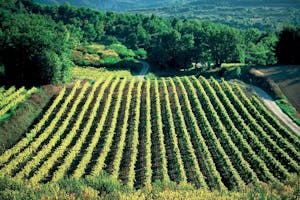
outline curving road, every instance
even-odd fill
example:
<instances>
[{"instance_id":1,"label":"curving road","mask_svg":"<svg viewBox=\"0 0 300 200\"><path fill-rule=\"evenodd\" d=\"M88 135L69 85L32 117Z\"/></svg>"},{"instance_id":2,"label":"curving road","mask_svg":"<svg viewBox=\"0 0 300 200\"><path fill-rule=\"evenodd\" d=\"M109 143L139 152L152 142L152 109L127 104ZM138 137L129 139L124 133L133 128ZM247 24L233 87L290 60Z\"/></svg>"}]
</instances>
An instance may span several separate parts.
<instances>
[{"instance_id":1,"label":"curving road","mask_svg":"<svg viewBox=\"0 0 300 200\"><path fill-rule=\"evenodd\" d=\"M286 124L287 128L288 127L295 133L299 136L300 136L300 127L289 118L280 108L272 98L272 97L268 95L265 91L258 87L251 85L247 85L251 88L256 91L256 93L260 96L264 103L266 107L274 113L282 122Z\"/></svg>"},{"instance_id":2,"label":"curving road","mask_svg":"<svg viewBox=\"0 0 300 200\"><path fill-rule=\"evenodd\" d=\"M300 127L287 116L276 103L272 98L272 97L265 92L265 91L260 88L253 85L246 84L251 88L260 96L264 103L266 107L270 110L290 129L299 136L300 136ZM143 66L142 70L141 71L137 77L140 79L144 79L149 70L149 65L148 63L144 61L140 61L140 62Z\"/></svg>"},{"instance_id":3,"label":"curving road","mask_svg":"<svg viewBox=\"0 0 300 200\"><path fill-rule=\"evenodd\" d=\"M143 66L142 70L141 71L137 77L140 79L144 79L146 74L148 73L150 67L148 63L144 61L140 61L140 62Z\"/></svg>"}]
</instances>

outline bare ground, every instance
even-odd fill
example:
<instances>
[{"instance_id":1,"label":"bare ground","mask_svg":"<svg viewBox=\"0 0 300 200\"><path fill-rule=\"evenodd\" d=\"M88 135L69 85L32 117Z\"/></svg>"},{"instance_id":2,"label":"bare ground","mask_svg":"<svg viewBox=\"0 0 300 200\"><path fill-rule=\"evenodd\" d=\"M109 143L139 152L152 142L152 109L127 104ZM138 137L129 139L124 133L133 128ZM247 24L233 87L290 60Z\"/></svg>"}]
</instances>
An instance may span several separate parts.
<instances>
[{"instance_id":1,"label":"bare ground","mask_svg":"<svg viewBox=\"0 0 300 200\"><path fill-rule=\"evenodd\" d=\"M281 65L282 66L267 67L263 67L256 69L258 70L264 75L272 79L280 88L283 93L288 99L290 103L294 106L296 110L300 113L300 66L293 65L289 65L285 66Z\"/></svg>"},{"instance_id":2,"label":"bare ground","mask_svg":"<svg viewBox=\"0 0 300 200\"><path fill-rule=\"evenodd\" d=\"M247 85L250 87L260 96L264 103L266 107L274 113L286 126L299 136L300 136L300 127L289 118L280 108L272 98L272 97L268 95L265 91L258 87L251 85Z\"/></svg>"}]
</instances>

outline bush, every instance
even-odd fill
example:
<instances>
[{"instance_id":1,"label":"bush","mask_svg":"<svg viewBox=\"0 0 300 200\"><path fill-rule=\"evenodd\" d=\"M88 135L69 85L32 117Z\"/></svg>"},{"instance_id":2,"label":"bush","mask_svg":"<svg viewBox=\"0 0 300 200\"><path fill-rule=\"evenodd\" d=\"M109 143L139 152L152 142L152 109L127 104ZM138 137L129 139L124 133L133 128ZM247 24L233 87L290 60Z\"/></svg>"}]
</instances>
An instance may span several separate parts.
<instances>
[{"instance_id":1,"label":"bush","mask_svg":"<svg viewBox=\"0 0 300 200\"><path fill-rule=\"evenodd\" d=\"M86 177L85 180L85 184L92 188L93 188L98 191L100 191L101 194L107 194L119 191L122 187L121 183L118 181L113 179L104 173L102 174L96 178L91 176Z\"/></svg>"},{"instance_id":2,"label":"bush","mask_svg":"<svg viewBox=\"0 0 300 200\"><path fill-rule=\"evenodd\" d=\"M135 57L135 53L130 49L129 49L125 46L121 44L113 44L109 46L108 49L113 50L118 53L121 58L131 57Z\"/></svg>"},{"instance_id":3,"label":"bush","mask_svg":"<svg viewBox=\"0 0 300 200\"><path fill-rule=\"evenodd\" d=\"M106 56L104 57L100 60L100 62L101 66L108 67L114 66L119 63L121 59L117 56Z\"/></svg>"},{"instance_id":4,"label":"bush","mask_svg":"<svg viewBox=\"0 0 300 200\"><path fill-rule=\"evenodd\" d=\"M139 59L146 59L147 57L147 51L145 49L141 48L139 48L139 49L135 51L136 57Z\"/></svg>"}]
</instances>

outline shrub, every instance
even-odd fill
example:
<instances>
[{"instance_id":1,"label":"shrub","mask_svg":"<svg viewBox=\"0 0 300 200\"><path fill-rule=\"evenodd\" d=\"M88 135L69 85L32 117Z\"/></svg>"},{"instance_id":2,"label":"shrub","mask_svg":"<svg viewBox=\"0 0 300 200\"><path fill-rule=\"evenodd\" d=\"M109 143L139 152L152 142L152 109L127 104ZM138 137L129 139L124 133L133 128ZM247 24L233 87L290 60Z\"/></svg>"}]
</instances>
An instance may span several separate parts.
<instances>
[{"instance_id":1,"label":"shrub","mask_svg":"<svg viewBox=\"0 0 300 200\"><path fill-rule=\"evenodd\" d=\"M141 48L139 48L139 49L135 51L136 57L139 59L146 59L147 57L147 51L145 49Z\"/></svg>"},{"instance_id":2,"label":"shrub","mask_svg":"<svg viewBox=\"0 0 300 200\"><path fill-rule=\"evenodd\" d=\"M113 44L109 46L108 49L113 50L118 53L121 58L131 57L135 57L135 53L130 49L129 49L125 46L121 44Z\"/></svg>"}]
</instances>

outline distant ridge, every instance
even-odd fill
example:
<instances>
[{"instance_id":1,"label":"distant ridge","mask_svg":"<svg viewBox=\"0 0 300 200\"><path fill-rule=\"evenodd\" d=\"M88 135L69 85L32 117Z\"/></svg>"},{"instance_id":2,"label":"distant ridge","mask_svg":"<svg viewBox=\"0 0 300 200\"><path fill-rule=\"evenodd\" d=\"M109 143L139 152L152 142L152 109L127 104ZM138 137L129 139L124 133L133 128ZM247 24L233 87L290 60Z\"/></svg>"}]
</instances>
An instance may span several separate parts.
<instances>
[{"instance_id":1,"label":"distant ridge","mask_svg":"<svg viewBox=\"0 0 300 200\"><path fill-rule=\"evenodd\" d=\"M278 6L282 5L287 6L287 5L294 6L300 6L300 1L296 0L284 0L286 1L278 0L34 0L36 2L49 5L62 4L66 2L72 4L70 5L81 7L81 6L99 10L124 11L132 10L137 9L149 9L167 7L182 5L184 6L203 5L216 5L221 6L219 5L228 6L257 6L258 4L262 6Z\"/></svg>"},{"instance_id":2,"label":"distant ridge","mask_svg":"<svg viewBox=\"0 0 300 200\"><path fill-rule=\"evenodd\" d=\"M176 3L176 0L150 0L152 1L144 0L68 0L70 1L62 0L35 0L36 2L49 5L62 4L66 2L69 3L74 6L82 7L88 7L94 9L101 10L122 11L130 10L135 9L148 7L146 8L152 8L164 6L168 6L168 5Z\"/></svg>"}]
</instances>

